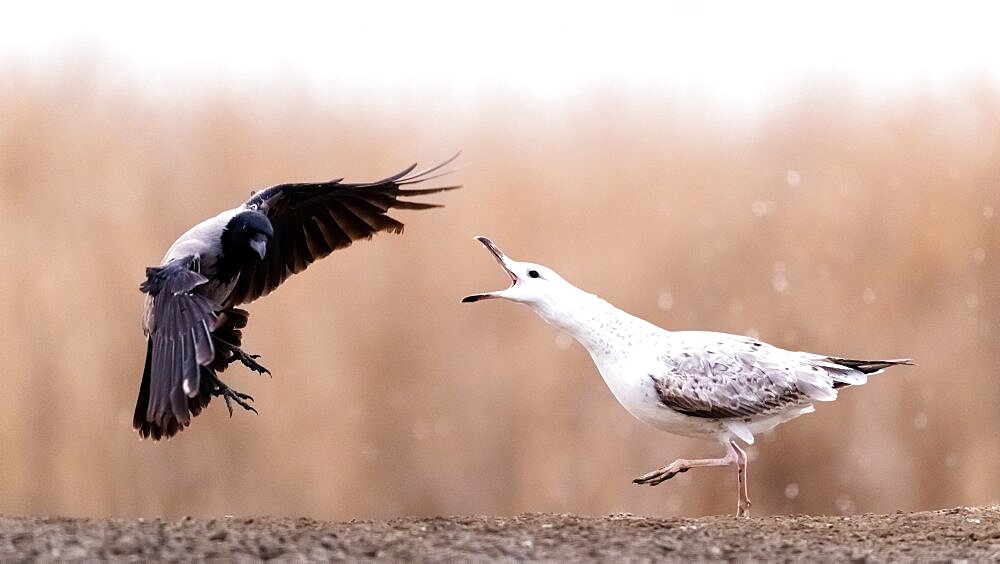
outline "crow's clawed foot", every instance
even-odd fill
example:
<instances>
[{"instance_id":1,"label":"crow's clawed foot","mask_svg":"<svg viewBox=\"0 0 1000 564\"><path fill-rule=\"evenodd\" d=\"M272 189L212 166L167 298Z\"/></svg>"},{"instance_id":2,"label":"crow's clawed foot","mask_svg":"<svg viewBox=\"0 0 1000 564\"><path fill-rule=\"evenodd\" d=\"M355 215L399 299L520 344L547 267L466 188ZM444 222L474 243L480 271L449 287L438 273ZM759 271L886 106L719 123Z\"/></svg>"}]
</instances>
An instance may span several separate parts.
<instances>
[{"instance_id":1,"label":"crow's clawed foot","mask_svg":"<svg viewBox=\"0 0 1000 564\"><path fill-rule=\"evenodd\" d=\"M739 500L737 512L737 517L751 517L749 512L752 504L748 498L744 500Z\"/></svg>"},{"instance_id":2,"label":"crow's clawed foot","mask_svg":"<svg viewBox=\"0 0 1000 564\"><path fill-rule=\"evenodd\" d=\"M231 348L233 355L228 361L230 364L238 360L248 368L261 374L265 374L271 375L270 371L255 360L261 357L256 354L249 354L236 347Z\"/></svg>"},{"instance_id":3,"label":"crow's clawed foot","mask_svg":"<svg viewBox=\"0 0 1000 564\"><path fill-rule=\"evenodd\" d=\"M213 393L213 395L222 396L226 403L231 418L233 415L232 401L245 409L259 415L257 410L247 402L254 401L252 396L234 390L219 381L219 385Z\"/></svg>"},{"instance_id":4,"label":"crow's clawed foot","mask_svg":"<svg viewBox=\"0 0 1000 564\"><path fill-rule=\"evenodd\" d=\"M673 464L653 471L634 479L632 483L643 485L655 486L673 477L679 473L687 472L690 468L686 466L680 466Z\"/></svg>"}]
</instances>

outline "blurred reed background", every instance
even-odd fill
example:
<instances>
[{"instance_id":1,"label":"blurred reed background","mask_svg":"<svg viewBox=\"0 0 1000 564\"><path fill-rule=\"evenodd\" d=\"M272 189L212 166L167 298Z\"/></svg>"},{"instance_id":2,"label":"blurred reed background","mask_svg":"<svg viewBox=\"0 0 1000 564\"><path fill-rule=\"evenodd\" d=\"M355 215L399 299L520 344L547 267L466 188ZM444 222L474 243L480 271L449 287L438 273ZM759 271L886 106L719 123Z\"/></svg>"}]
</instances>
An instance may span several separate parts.
<instances>
[{"instance_id":1,"label":"blurred reed background","mask_svg":"<svg viewBox=\"0 0 1000 564\"><path fill-rule=\"evenodd\" d=\"M896 369L766 436L752 447L751 494L757 514L877 512L997 503L1000 413L1000 91L971 81L954 96L904 90L869 97L839 83L805 84L751 119L720 117L711 106L657 91L619 93L610 88L581 93L571 104L538 102L503 94L457 106L417 95L377 101L334 91L320 98L292 85L266 93L236 86L168 100L148 95L92 63L62 73L36 74L8 66L0 75L0 317L0 513L139 516L278 514L336 519L535 511L693 515L734 511L736 472L717 468L684 474L656 488L633 486L631 478L679 457L714 456L720 447L647 429L617 405L583 349L521 307L506 303L459 304L464 294L504 287L506 279L472 235L488 234L514 257L548 264L576 284L662 327L750 333L779 346L856 357L914 357L920 366ZM460 149L462 170L450 178L465 189L433 197L446 209L395 214L408 225L404 236L382 235L331 256L255 305L244 343L275 373L270 379L233 367L225 380L255 397L260 417L240 411L231 419L219 401L169 443L140 442L129 427L145 348L139 325L142 274L188 226L244 200L250 190L286 181L381 178L417 160L431 165Z\"/></svg>"}]
</instances>

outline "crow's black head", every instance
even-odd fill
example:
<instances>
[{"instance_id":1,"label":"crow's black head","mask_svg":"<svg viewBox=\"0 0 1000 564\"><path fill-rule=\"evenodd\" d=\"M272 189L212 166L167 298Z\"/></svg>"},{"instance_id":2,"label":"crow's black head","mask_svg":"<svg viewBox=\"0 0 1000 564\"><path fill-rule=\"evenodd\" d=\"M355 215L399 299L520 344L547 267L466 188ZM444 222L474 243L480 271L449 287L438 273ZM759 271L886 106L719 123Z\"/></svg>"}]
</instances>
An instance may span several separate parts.
<instances>
[{"instance_id":1,"label":"crow's black head","mask_svg":"<svg viewBox=\"0 0 1000 564\"><path fill-rule=\"evenodd\" d=\"M247 210L232 217L224 229L221 237L222 253L227 260L236 263L242 263L264 259L267 249L267 245L274 236L274 230L268 218L260 212Z\"/></svg>"}]
</instances>

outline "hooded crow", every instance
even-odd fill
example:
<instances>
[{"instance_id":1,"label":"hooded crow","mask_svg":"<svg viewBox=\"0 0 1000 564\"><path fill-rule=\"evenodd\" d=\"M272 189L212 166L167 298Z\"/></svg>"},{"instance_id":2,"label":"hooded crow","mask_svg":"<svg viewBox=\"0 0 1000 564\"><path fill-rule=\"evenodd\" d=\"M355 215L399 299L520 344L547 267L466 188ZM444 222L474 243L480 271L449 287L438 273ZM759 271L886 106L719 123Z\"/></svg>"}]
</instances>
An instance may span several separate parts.
<instances>
[{"instance_id":1,"label":"hooded crow","mask_svg":"<svg viewBox=\"0 0 1000 564\"><path fill-rule=\"evenodd\" d=\"M416 189L406 187L436 179L449 172L441 170L455 160L456 155L437 166L415 173L416 164L390 177L372 183L345 183L340 179L317 183L282 184L257 192L239 207L225 211L192 227L172 244L160 265L148 268L140 290L147 294L142 325L147 341L145 364L132 426L142 438L167 439L185 428L217 395L223 397L232 416L232 402L253 412L252 398L225 385L217 375L236 360L258 373L271 373L255 360L260 357L241 350L242 331L248 321L248 312L237 307L268 294L293 274L301 272L313 262L360 239L369 239L377 232L402 233L403 224L386 214L392 208L417 210L440 207L434 204L407 201L400 198L431 194L460 187L450 186Z\"/></svg>"}]
</instances>

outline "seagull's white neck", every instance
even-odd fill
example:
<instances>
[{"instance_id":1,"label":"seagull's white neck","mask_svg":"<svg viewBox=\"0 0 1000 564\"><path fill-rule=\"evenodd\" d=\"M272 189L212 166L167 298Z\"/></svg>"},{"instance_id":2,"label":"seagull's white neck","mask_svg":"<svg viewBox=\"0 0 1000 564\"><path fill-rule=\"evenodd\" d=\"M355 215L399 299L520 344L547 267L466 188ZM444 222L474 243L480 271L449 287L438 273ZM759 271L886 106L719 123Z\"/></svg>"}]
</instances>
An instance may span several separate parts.
<instances>
[{"instance_id":1,"label":"seagull's white neck","mask_svg":"<svg viewBox=\"0 0 1000 564\"><path fill-rule=\"evenodd\" d=\"M603 379L620 404L637 418L648 422L648 393L642 383L647 382L645 367L652 364L663 347L650 345L660 342L666 335L666 331L644 320L622 311L601 298L565 283L535 300L526 303L544 320L569 334L587 349Z\"/></svg>"},{"instance_id":2,"label":"seagull's white neck","mask_svg":"<svg viewBox=\"0 0 1000 564\"><path fill-rule=\"evenodd\" d=\"M544 320L569 334L588 350L596 360L624 354L630 349L629 345L636 339L643 336L664 331L658 327L619 309L598 296L586 292L567 283L565 288L543 300L528 304Z\"/></svg>"}]
</instances>

